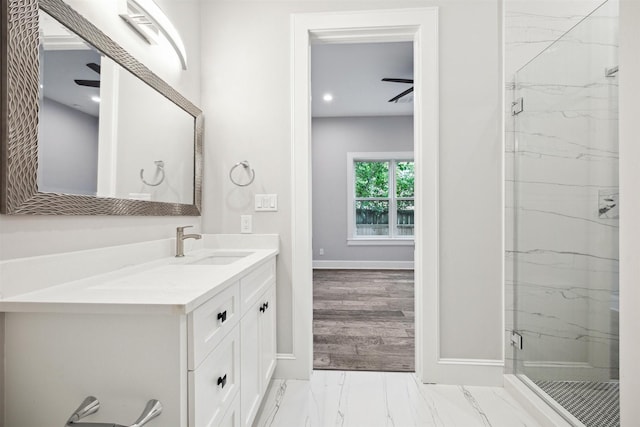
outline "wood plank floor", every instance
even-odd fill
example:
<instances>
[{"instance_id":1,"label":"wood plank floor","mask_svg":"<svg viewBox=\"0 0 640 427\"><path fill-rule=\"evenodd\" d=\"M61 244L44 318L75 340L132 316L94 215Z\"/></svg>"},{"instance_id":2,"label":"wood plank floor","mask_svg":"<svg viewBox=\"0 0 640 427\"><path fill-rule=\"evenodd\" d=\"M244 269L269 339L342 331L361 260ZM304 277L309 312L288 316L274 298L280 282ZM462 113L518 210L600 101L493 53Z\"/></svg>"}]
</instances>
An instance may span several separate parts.
<instances>
[{"instance_id":1,"label":"wood plank floor","mask_svg":"<svg viewBox=\"0 0 640 427\"><path fill-rule=\"evenodd\" d=\"M412 270L314 270L313 298L314 369L385 371L414 371L414 274Z\"/></svg>"}]
</instances>

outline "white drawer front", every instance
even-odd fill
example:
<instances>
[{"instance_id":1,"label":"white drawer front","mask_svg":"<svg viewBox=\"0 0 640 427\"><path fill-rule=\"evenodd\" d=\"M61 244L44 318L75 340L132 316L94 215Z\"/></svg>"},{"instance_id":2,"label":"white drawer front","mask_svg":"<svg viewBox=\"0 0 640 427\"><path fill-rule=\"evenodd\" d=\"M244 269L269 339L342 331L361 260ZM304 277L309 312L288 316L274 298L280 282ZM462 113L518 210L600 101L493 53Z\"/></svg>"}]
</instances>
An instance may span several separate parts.
<instances>
[{"instance_id":1,"label":"white drawer front","mask_svg":"<svg viewBox=\"0 0 640 427\"><path fill-rule=\"evenodd\" d=\"M238 394L240 374L239 367L239 343L240 337L239 328L235 327L197 369L188 373L189 395L189 427L211 427L218 426L222 423L229 408Z\"/></svg>"},{"instance_id":2,"label":"white drawer front","mask_svg":"<svg viewBox=\"0 0 640 427\"><path fill-rule=\"evenodd\" d=\"M229 331L238 323L239 317L239 304L240 300L238 283L235 283L225 290L212 298L189 314L188 319L189 332L188 359L188 369L193 370L197 368L207 356L220 342Z\"/></svg>"},{"instance_id":3,"label":"white drawer front","mask_svg":"<svg viewBox=\"0 0 640 427\"><path fill-rule=\"evenodd\" d=\"M266 289L268 285L275 281L275 260L271 260L256 269L247 275L240 279L240 291L242 302L241 312L244 314L249 308L251 308Z\"/></svg>"}]
</instances>

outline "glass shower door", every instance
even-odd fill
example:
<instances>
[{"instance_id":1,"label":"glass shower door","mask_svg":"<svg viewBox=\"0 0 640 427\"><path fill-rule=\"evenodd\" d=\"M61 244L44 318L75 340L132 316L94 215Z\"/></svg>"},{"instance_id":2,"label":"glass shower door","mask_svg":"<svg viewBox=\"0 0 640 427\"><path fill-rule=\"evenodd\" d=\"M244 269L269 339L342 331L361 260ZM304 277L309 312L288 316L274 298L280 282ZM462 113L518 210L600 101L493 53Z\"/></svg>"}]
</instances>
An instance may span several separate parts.
<instances>
[{"instance_id":1,"label":"glass shower door","mask_svg":"<svg viewBox=\"0 0 640 427\"><path fill-rule=\"evenodd\" d=\"M523 348L516 351L515 373L544 397L562 406L568 419L578 420L587 426L602 427L619 425L618 384L618 195L617 4L612 0L604 4L516 73L516 111L522 106L522 112L514 115L516 146L514 173L515 229L513 258L515 301L514 328L522 336Z\"/></svg>"}]
</instances>

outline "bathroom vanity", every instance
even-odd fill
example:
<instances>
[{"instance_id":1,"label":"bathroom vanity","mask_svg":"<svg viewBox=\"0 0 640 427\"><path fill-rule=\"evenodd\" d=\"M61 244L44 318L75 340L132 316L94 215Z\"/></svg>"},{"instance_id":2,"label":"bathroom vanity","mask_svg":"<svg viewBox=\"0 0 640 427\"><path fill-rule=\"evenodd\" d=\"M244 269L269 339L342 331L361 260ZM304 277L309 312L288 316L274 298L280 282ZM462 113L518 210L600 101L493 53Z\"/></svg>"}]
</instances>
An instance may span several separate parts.
<instances>
[{"instance_id":1,"label":"bathroom vanity","mask_svg":"<svg viewBox=\"0 0 640 427\"><path fill-rule=\"evenodd\" d=\"M184 258L166 257L0 299L0 310L5 312L6 357L5 378L6 402L5 427L62 426L78 404L91 395L100 399L100 410L81 421L125 424L133 422L149 399L158 399L163 405L162 414L148 423L149 427L251 426L276 365L276 274L277 236L252 236L253 245L234 238L228 239L205 235L202 242L194 242ZM35 269L51 266L52 275L62 277L62 269L74 264L74 254L66 254L60 262L39 257L30 264ZM99 266L101 257L110 263L109 253L96 250L75 254L78 264L90 258ZM4 265L5 278L17 277L15 265ZM124 251L134 253L137 245L128 245ZM23 267L30 265L28 260L19 260ZM110 247L111 255L120 252Z\"/></svg>"}]
</instances>

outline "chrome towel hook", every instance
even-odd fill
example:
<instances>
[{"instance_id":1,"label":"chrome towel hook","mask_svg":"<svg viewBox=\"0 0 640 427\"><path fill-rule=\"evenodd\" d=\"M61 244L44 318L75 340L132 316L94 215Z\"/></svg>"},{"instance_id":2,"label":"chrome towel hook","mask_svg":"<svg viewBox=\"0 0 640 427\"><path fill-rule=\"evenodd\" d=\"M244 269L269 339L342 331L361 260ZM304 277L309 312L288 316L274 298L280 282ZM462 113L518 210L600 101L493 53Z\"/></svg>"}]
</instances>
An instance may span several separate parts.
<instances>
[{"instance_id":1,"label":"chrome towel hook","mask_svg":"<svg viewBox=\"0 0 640 427\"><path fill-rule=\"evenodd\" d=\"M249 162L245 160L237 163L232 167L229 173L229 177L232 183L238 186L243 187L250 185L254 180L255 178L255 172L250 166ZM235 169L240 166L241 166L246 170L250 171L250 178L249 182L243 184L236 181L233 177L233 173Z\"/></svg>"},{"instance_id":2,"label":"chrome towel hook","mask_svg":"<svg viewBox=\"0 0 640 427\"><path fill-rule=\"evenodd\" d=\"M161 175L160 179L155 183L151 183L146 181L144 177L144 169L140 169L140 178L143 183L149 186L158 186L164 181L165 177L164 162L161 160L157 160L159 161L154 161L157 169L156 175L159 172Z\"/></svg>"}]
</instances>

